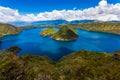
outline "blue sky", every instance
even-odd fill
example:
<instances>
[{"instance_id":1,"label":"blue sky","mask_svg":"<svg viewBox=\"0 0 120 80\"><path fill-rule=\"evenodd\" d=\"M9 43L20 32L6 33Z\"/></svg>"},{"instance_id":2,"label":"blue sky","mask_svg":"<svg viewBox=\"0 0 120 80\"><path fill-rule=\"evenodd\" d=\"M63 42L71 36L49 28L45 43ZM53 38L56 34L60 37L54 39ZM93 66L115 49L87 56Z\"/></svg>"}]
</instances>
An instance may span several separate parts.
<instances>
[{"instance_id":1,"label":"blue sky","mask_svg":"<svg viewBox=\"0 0 120 80\"><path fill-rule=\"evenodd\" d=\"M56 20L61 19L69 21L76 20L93 20L108 21L117 20L115 21L120 21L120 0L0 0L0 22L14 22L19 21L32 22L36 21L51 20Z\"/></svg>"},{"instance_id":2,"label":"blue sky","mask_svg":"<svg viewBox=\"0 0 120 80\"><path fill-rule=\"evenodd\" d=\"M10 8L20 10L18 11L22 14L27 13L36 13L48 11L51 11L55 9L58 10L64 10L62 9L70 10L74 8L81 9L90 8L88 7L93 7L97 6L100 1L101 0L0 0L0 6L8 7ZM107 0L109 4L110 3L111 4L120 3L120 0Z\"/></svg>"}]
</instances>

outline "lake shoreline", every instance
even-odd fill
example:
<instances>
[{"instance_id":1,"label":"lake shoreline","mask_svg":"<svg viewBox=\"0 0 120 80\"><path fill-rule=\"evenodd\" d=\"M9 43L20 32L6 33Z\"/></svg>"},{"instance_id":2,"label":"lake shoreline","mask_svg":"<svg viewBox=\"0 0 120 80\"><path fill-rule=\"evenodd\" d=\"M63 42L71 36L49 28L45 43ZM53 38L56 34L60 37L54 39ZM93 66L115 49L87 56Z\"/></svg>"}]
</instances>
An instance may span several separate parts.
<instances>
[{"instance_id":1,"label":"lake shoreline","mask_svg":"<svg viewBox=\"0 0 120 80\"><path fill-rule=\"evenodd\" d=\"M33 28L31 29L27 29L21 30L23 31L18 34L12 36L14 37L9 37L10 35L8 37L6 36L3 37L3 41L0 45L2 45L0 49L2 49L2 50L14 45L19 47L23 49L22 50L19 55L23 55L27 53L29 53L33 55L37 55L39 56L46 55L53 58L55 60L57 60L62 57L62 56L67 55L70 53L75 52L80 50L84 50L96 52L106 52L111 54L118 50L120 50L119 41L120 36L115 34L99 32L88 31L81 29L79 29L77 28L79 36L80 36L77 40L71 41L61 41L52 39L49 37L44 37L40 36L40 31L44 30L44 28ZM113 48L112 49L109 45L113 46ZM113 42L114 42L114 44L110 44ZM113 37L115 38L110 38ZM61 55L58 55L59 54Z\"/></svg>"},{"instance_id":2,"label":"lake shoreline","mask_svg":"<svg viewBox=\"0 0 120 80\"><path fill-rule=\"evenodd\" d=\"M24 31L22 30L25 30L35 29L39 28L37 29L41 28L39 29L44 28L61 28L59 27L32 27L34 28L30 28L24 29L24 28L19 32L15 34L11 34L5 35L1 37L0 36L1 39L5 37L5 36L16 35L22 32ZM90 32L95 32L108 34L119 35L120 35L120 33L114 33L110 32L98 31L92 30L82 29L75 27L76 29L83 30Z\"/></svg>"}]
</instances>

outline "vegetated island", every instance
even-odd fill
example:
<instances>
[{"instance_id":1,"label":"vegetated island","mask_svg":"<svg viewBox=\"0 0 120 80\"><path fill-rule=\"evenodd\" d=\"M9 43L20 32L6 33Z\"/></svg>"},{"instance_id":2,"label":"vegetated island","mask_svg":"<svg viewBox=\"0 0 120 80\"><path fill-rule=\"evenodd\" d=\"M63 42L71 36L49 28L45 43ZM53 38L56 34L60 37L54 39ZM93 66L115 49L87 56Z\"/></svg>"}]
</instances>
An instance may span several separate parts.
<instances>
[{"instance_id":1,"label":"vegetated island","mask_svg":"<svg viewBox=\"0 0 120 80\"><path fill-rule=\"evenodd\" d=\"M66 26L63 26L59 28L59 31L55 31L55 30L50 28L42 31L40 34L43 36L47 36L46 35L48 36L49 35L52 39L62 41L70 41L75 40L80 36L78 36L76 31L73 29Z\"/></svg>"},{"instance_id":2,"label":"vegetated island","mask_svg":"<svg viewBox=\"0 0 120 80\"><path fill-rule=\"evenodd\" d=\"M64 57L58 61L54 62L49 58L45 56L35 56L27 54L22 56L17 56L17 52L18 54L21 49L19 47L15 46L14 46L0 52L0 80L119 80L120 78L120 51L115 52L114 54L110 54L101 52L91 52L83 50L75 52Z\"/></svg>"},{"instance_id":3,"label":"vegetated island","mask_svg":"<svg viewBox=\"0 0 120 80\"><path fill-rule=\"evenodd\" d=\"M21 29L9 24L0 24L0 43L2 41L2 37L8 35L15 34L19 34L17 33L21 32Z\"/></svg>"},{"instance_id":4,"label":"vegetated island","mask_svg":"<svg viewBox=\"0 0 120 80\"><path fill-rule=\"evenodd\" d=\"M42 36L50 36L56 33L57 31L53 28L48 28L44 30L39 34Z\"/></svg>"}]
</instances>

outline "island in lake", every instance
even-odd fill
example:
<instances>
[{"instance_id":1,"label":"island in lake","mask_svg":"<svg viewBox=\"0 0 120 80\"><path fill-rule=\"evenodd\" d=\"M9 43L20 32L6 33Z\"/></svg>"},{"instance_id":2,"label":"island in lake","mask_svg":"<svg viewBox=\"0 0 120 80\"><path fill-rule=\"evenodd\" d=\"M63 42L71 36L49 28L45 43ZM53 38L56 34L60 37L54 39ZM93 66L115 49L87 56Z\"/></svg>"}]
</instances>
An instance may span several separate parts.
<instances>
[{"instance_id":1,"label":"island in lake","mask_svg":"<svg viewBox=\"0 0 120 80\"><path fill-rule=\"evenodd\" d=\"M57 31L53 28L48 28L44 30L39 34L42 36L50 36L56 33Z\"/></svg>"},{"instance_id":2,"label":"island in lake","mask_svg":"<svg viewBox=\"0 0 120 80\"><path fill-rule=\"evenodd\" d=\"M50 36L52 39L62 41L70 41L75 40L79 37L76 31L72 28L70 28L66 26L61 26L63 27L60 27L58 31L54 30L53 28L49 28L44 30L40 33L42 36Z\"/></svg>"}]
</instances>

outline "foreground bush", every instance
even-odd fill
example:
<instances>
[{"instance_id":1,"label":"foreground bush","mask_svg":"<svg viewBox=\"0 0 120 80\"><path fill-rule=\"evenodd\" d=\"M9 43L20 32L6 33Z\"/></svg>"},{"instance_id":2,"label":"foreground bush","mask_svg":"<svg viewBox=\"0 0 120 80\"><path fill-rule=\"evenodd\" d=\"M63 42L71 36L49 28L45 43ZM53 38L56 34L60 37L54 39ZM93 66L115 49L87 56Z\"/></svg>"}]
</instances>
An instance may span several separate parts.
<instances>
[{"instance_id":1,"label":"foreground bush","mask_svg":"<svg viewBox=\"0 0 120 80\"><path fill-rule=\"evenodd\" d=\"M54 62L46 56L33 56L28 54L20 57L13 53L11 53L11 50L16 52L20 48L15 47L11 47L5 51L0 52L0 80L120 80L120 51L118 51L114 54L101 53L95 52L90 52L83 50L73 53L64 57L58 61L56 62ZM10 52L10 54L8 54L9 50ZM13 50L14 48L14 51ZM7 52L7 55L6 53Z\"/></svg>"}]
</instances>

